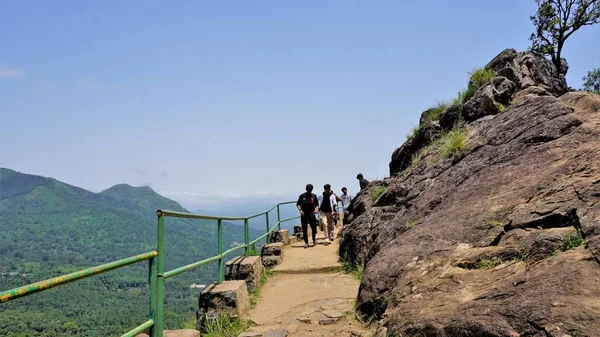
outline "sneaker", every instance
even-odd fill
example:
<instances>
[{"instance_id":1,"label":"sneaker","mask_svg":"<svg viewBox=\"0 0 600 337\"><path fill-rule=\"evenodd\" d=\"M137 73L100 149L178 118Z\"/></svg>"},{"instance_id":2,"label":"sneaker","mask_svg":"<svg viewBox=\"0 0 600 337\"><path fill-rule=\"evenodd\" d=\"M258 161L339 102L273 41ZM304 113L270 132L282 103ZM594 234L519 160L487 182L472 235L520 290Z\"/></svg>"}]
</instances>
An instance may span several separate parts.
<instances>
[{"instance_id":1,"label":"sneaker","mask_svg":"<svg viewBox=\"0 0 600 337\"><path fill-rule=\"evenodd\" d=\"M330 240L328 237L325 242L326 245L329 245L330 244Z\"/></svg>"},{"instance_id":2,"label":"sneaker","mask_svg":"<svg viewBox=\"0 0 600 337\"><path fill-rule=\"evenodd\" d=\"M315 248L317 244L316 241L313 241L313 245Z\"/></svg>"},{"instance_id":3,"label":"sneaker","mask_svg":"<svg viewBox=\"0 0 600 337\"><path fill-rule=\"evenodd\" d=\"M309 247L309 244L307 243L305 243L304 247L305 249Z\"/></svg>"}]
</instances>

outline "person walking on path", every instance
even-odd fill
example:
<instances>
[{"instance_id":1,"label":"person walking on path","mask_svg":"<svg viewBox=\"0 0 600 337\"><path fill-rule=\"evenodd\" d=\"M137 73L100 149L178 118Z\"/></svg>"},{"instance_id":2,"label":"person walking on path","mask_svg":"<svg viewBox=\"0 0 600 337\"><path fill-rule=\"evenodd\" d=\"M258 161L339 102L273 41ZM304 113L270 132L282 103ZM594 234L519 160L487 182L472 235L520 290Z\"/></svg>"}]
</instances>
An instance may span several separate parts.
<instances>
[{"instance_id":1,"label":"person walking on path","mask_svg":"<svg viewBox=\"0 0 600 337\"><path fill-rule=\"evenodd\" d=\"M309 248L308 233L308 225L310 225L312 232L312 236L313 246L316 246L316 240L317 224L316 215L319 210L318 198L313 192L313 184L306 184L306 191L300 195L296 204L301 216L301 221L304 241L305 243L304 248Z\"/></svg>"},{"instance_id":2,"label":"person walking on path","mask_svg":"<svg viewBox=\"0 0 600 337\"><path fill-rule=\"evenodd\" d=\"M333 221L332 216L333 211L337 209L337 202L329 184L325 184L324 187L324 192L318 197L319 201L319 208L322 214L323 214L324 232L326 238L325 243L326 245L330 244L330 243L333 238L331 234L332 232Z\"/></svg>"},{"instance_id":3,"label":"person walking on path","mask_svg":"<svg viewBox=\"0 0 600 337\"><path fill-rule=\"evenodd\" d=\"M369 181L364 178L362 174L363 173L359 173L356 178L359 180L359 185L361 190L365 189L368 186L369 182Z\"/></svg>"}]
</instances>

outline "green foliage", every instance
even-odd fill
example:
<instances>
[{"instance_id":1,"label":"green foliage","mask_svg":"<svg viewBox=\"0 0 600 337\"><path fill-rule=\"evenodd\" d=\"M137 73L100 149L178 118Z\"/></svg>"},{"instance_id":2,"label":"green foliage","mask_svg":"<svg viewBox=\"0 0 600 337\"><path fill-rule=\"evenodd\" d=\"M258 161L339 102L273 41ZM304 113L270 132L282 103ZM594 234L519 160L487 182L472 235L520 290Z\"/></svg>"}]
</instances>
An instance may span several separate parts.
<instances>
[{"instance_id":1,"label":"green foliage","mask_svg":"<svg viewBox=\"0 0 600 337\"><path fill-rule=\"evenodd\" d=\"M531 34L530 39L532 43L531 50L536 53L543 55L549 55L558 72L562 72L561 61L561 54L565 41L576 31L585 26L590 26L600 21L600 1L594 0L535 0L538 5L538 8L535 15L530 17L535 27L535 31Z\"/></svg>"},{"instance_id":2,"label":"green foliage","mask_svg":"<svg viewBox=\"0 0 600 337\"><path fill-rule=\"evenodd\" d=\"M522 261L527 261L527 259L529 252L528 248L524 245L522 244L518 244L517 248L519 252L519 254L515 261L517 261L521 262Z\"/></svg>"},{"instance_id":3,"label":"green foliage","mask_svg":"<svg viewBox=\"0 0 600 337\"><path fill-rule=\"evenodd\" d=\"M384 186L379 186L371 190L371 197L372 201L376 201L381 195L382 194L386 191L386 187Z\"/></svg>"},{"instance_id":4,"label":"green foliage","mask_svg":"<svg viewBox=\"0 0 600 337\"><path fill-rule=\"evenodd\" d=\"M477 264L476 267L478 269L491 269L497 266L502 264L504 262L502 258L498 257L492 257L494 258L480 260Z\"/></svg>"},{"instance_id":5,"label":"green foliage","mask_svg":"<svg viewBox=\"0 0 600 337\"><path fill-rule=\"evenodd\" d=\"M214 319L209 319L206 323L203 335L201 336L206 337L234 337L238 335L243 332L251 326L250 322L236 318L230 318L226 315L220 315Z\"/></svg>"},{"instance_id":6,"label":"green foliage","mask_svg":"<svg viewBox=\"0 0 600 337\"><path fill-rule=\"evenodd\" d=\"M503 226L503 223L495 220L488 220L486 224L487 228L488 229L492 229L499 226Z\"/></svg>"},{"instance_id":7,"label":"green foliage","mask_svg":"<svg viewBox=\"0 0 600 337\"><path fill-rule=\"evenodd\" d=\"M420 162L427 152L426 148L420 149L417 153L412 155L411 158L411 165L412 167L416 167Z\"/></svg>"},{"instance_id":8,"label":"green foliage","mask_svg":"<svg viewBox=\"0 0 600 337\"><path fill-rule=\"evenodd\" d=\"M463 103L472 98L477 90L483 86L488 83L494 78L496 74L494 70L482 68L477 68L470 72L469 71L470 80L466 91L459 93L459 97L461 97Z\"/></svg>"},{"instance_id":9,"label":"green foliage","mask_svg":"<svg viewBox=\"0 0 600 337\"><path fill-rule=\"evenodd\" d=\"M413 227L419 223L419 221L417 220L410 220L412 221L408 221L405 225L405 228L408 229L412 228Z\"/></svg>"},{"instance_id":10,"label":"green foliage","mask_svg":"<svg viewBox=\"0 0 600 337\"><path fill-rule=\"evenodd\" d=\"M600 68L596 68L596 69L588 71L588 73L581 79L584 81L583 85L583 89L597 94L600 94Z\"/></svg>"},{"instance_id":11,"label":"green foliage","mask_svg":"<svg viewBox=\"0 0 600 337\"><path fill-rule=\"evenodd\" d=\"M441 115L450 105L449 103L445 102L437 102L434 106L426 110L424 113L425 114L423 122L419 124L421 126L431 121L439 120L439 119Z\"/></svg>"},{"instance_id":12,"label":"green foliage","mask_svg":"<svg viewBox=\"0 0 600 337\"><path fill-rule=\"evenodd\" d=\"M579 230L573 230L573 231L567 234L563 237L563 241L561 247L560 246L561 251L565 251L573 249L582 245L586 244L586 240L584 239L583 239L582 235Z\"/></svg>"},{"instance_id":13,"label":"green foliage","mask_svg":"<svg viewBox=\"0 0 600 337\"><path fill-rule=\"evenodd\" d=\"M125 185L118 185L101 193L94 193L52 179L22 174L6 169L0 169L0 188L3 197L0 207L0 273L15 273L0 277L0 290L6 290L153 250L156 242L156 210L162 208L178 211L186 211L178 203L157 194L149 188L136 188ZM0 336L115 336L124 333L147 319L148 305L147 262L133 265L2 304L0 318ZM217 254L216 221L167 218L165 229L165 269L170 270ZM217 279L217 266L215 262L165 281L165 323L170 328L181 327L191 312L197 310L197 289L188 287L193 283L209 283ZM229 247L235 242L243 242L243 227L223 222L224 247ZM250 229L251 237L257 237L263 233Z\"/></svg>"},{"instance_id":14,"label":"green foliage","mask_svg":"<svg viewBox=\"0 0 600 337\"><path fill-rule=\"evenodd\" d=\"M342 264L342 271L347 274L351 275L354 278L360 281L362 277L362 275L364 271L364 267L361 263L361 265L357 265L353 264L348 261L344 260L340 261Z\"/></svg>"},{"instance_id":15,"label":"green foliage","mask_svg":"<svg viewBox=\"0 0 600 337\"><path fill-rule=\"evenodd\" d=\"M259 250L256 246L257 245L252 245L249 250L248 253L249 256L260 256L261 254L260 248Z\"/></svg>"},{"instance_id":16,"label":"green foliage","mask_svg":"<svg viewBox=\"0 0 600 337\"><path fill-rule=\"evenodd\" d=\"M433 165L446 158L453 158L457 159L462 157L468 153L469 149L466 143L468 135L468 131L462 128L458 128L444 133L431 145L437 152L437 156L428 164Z\"/></svg>"},{"instance_id":17,"label":"green foliage","mask_svg":"<svg viewBox=\"0 0 600 337\"><path fill-rule=\"evenodd\" d=\"M464 103L467 99L467 91L469 90L463 89L458 92L457 96L453 99L452 104L452 105L456 105L462 103Z\"/></svg>"},{"instance_id":18,"label":"green foliage","mask_svg":"<svg viewBox=\"0 0 600 337\"><path fill-rule=\"evenodd\" d=\"M410 130L406 137L408 139L415 137L420 128L419 126L412 126Z\"/></svg>"},{"instance_id":19,"label":"green foliage","mask_svg":"<svg viewBox=\"0 0 600 337\"><path fill-rule=\"evenodd\" d=\"M504 105L498 102L494 101L494 104L500 113L504 112L506 108Z\"/></svg>"}]
</instances>

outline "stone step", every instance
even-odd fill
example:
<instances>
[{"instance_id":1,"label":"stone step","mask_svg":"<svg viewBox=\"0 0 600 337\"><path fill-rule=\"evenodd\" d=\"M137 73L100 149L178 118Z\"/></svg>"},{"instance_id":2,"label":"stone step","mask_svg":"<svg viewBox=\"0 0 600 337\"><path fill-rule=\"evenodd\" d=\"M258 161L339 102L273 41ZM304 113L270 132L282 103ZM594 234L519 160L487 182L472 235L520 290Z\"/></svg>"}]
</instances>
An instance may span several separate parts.
<instances>
[{"instance_id":1,"label":"stone step","mask_svg":"<svg viewBox=\"0 0 600 337\"><path fill-rule=\"evenodd\" d=\"M285 229L284 230L280 230L272 232L270 236L270 242L272 243L283 242L284 245L288 245L290 244L290 240L289 231Z\"/></svg>"},{"instance_id":2,"label":"stone step","mask_svg":"<svg viewBox=\"0 0 600 337\"><path fill-rule=\"evenodd\" d=\"M264 245L261 250L261 257L268 256L283 256L283 252L284 244L283 242L274 242L276 243L272 243Z\"/></svg>"},{"instance_id":3,"label":"stone step","mask_svg":"<svg viewBox=\"0 0 600 337\"><path fill-rule=\"evenodd\" d=\"M282 256L265 256L263 257L262 258L262 263L265 268L270 268L278 265L281 264L282 260Z\"/></svg>"},{"instance_id":4,"label":"stone step","mask_svg":"<svg viewBox=\"0 0 600 337\"><path fill-rule=\"evenodd\" d=\"M264 269L261 257L257 256L249 256L245 257L241 256L239 257L235 257L226 262L225 267L225 280L244 280L246 283L248 292L255 292L260 286L260 279Z\"/></svg>"}]
</instances>

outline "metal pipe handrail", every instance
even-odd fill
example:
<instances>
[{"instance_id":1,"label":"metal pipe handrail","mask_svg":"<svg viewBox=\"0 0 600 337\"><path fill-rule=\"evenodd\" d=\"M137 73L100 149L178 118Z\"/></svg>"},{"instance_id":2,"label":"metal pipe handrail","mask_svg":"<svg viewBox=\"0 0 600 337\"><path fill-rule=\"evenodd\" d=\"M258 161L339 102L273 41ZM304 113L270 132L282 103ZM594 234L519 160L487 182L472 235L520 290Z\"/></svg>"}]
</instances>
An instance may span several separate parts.
<instances>
[{"instance_id":1,"label":"metal pipe handrail","mask_svg":"<svg viewBox=\"0 0 600 337\"><path fill-rule=\"evenodd\" d=\"M158 255L158 251L152 251L147 253L141 254L101 265L81 270L68 274L30 284L9 290L0 292L0 303L6 302L25 296L52 288L98 274L106 272L129 265L154 258Z\"/></svg>"},{"instance_id":2,"label":"metal pipe handrail","mask_svg":"<svg viewBox=\"0 0 600 337\"><path fill-rule=\"evenodd\" d=\"M273 231L281 229L281 223L301 218L299 216L281 219L280 206L295 203L295 201L281 202L264 212L244 217L213 216L166 210L157 210L156 214L158 218L156 250L115 261L35 283L0 292L0 303L6 302L78 280L147 260L149 261L149 270L148 279L150 291L149 308L149 319L145 322L122 335L122 337L132 337L150 329L151 337L163 337L164 320L164 280L215 261L219 261L219 278L217 283L222 283L224 279L224 257L244 248L244 255L248 256L250 252L250 247L254 247L258 242L266 238L268 244L270 235ZM164 272L164 239L165 217L173 217L194 219L217 220L218 232L218 254L209 258ZM244 220L244 244L238 245L225 251L223 249L222 220L231 221ZM249 237L249 220L265 215L266 232L259 237L251 241ZM269 213L277 209L277 222L270 228Z\"/></svg>"}]
</instances>

